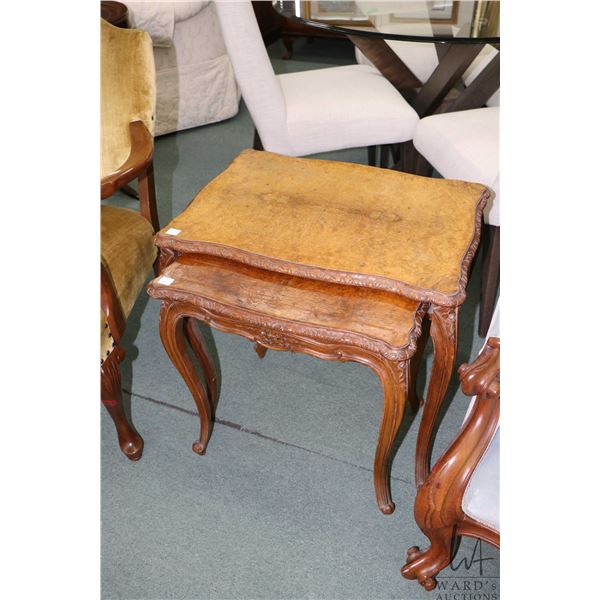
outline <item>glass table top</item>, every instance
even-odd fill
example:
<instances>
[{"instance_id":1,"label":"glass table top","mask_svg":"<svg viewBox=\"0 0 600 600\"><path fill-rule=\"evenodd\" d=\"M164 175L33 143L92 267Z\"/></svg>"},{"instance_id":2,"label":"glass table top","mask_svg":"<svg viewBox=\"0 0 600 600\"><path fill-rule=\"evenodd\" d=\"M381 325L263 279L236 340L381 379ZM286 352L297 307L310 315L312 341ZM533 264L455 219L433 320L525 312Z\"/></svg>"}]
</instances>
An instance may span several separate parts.
<instances>
[{"instance_id":1,"label":"glass table top","mask_svg":"<svg viewBox=\"0 0 600 600\"><path fill-rule=\"evenodd\" d=\"M477 1L435 0L420 0L378 1L366 0L344 1L340 0L328 1L278 0L273 2L274 8L284 16L317 28L350 35L421 42L476 44L490 43L500 44L500 0Z\"/></svg>"}]
</instances>

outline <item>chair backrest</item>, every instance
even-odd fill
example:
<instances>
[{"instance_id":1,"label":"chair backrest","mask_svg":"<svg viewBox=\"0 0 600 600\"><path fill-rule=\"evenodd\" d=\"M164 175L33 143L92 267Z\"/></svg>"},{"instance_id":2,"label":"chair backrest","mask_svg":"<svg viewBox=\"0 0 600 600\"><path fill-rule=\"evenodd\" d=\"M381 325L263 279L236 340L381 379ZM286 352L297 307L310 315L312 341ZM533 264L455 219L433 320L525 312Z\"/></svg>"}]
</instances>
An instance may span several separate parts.
<instances>
[{"instance_id":1,"label":"chair backrest","mask_svg":"<svg viewBox=\"0 0 600 600\"><path fill-rule=\"evenodd\" d=\"M101 178L115 170L128 158L131 147L129 124L134 121L142 121L152 135L154 131L154 120L156 91L154 61L151 38L145 31L118 28L101 19Z\"/></svg>"},{"instance_id":2,"label":"chair backrest","mask_svg":"<svg viewBox=\"0 0 600 600\"><path fill-rule=\"evenodd\" d=\"M251 2L248 0L236 2L215 2L216 9L225 43L241 93L255 125L265 149L289 155L293 150L287 133L285 100L282 89L276 77L271 64L259 29Z\"/></svg>"}]
</instances>

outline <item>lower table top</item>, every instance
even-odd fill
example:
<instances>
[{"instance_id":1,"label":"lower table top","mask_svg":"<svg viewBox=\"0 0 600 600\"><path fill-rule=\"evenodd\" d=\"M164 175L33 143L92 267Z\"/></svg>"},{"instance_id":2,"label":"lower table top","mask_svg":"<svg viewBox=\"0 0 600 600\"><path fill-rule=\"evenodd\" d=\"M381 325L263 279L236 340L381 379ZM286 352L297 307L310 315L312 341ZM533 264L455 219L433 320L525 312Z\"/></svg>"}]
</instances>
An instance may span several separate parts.
<instances>
[{"instance_id":1,"label":"lower table top","mask_svg":"<svg viewBox=\"0 0 600 600\"><path fill-rule=\"evenodd\" d=\"M274 153L244 150L228 168L205 187L185 210L156 236L156 245L184 253L193 252L220 256L269 270L325 281L376 288L403 294L415 300L435 302L444 305L457 305L464 300L468 269L479 240L482 212L490 192L483 185L459 181L421 177L395 171L348 163L282 156Z\"/></svg>"},{"instance_id":2,"label":"lower table top","mask_svg":"<svg viewBox=\"0 0 600 600\"><path fill-rule=\"evenodd\" d=\"M280 322L291 332L302 333L302 328L309 337L332 339L374 350L390 357L395 353L399 359L408 358L414 351L425 309L425 305L389 292L327 283L267 271L216 257L187 255L180 257L161 272L161 276L151 282L148 291L151 297L187 301L246 321L256 316Z\"/></svg>"}]
</instances>

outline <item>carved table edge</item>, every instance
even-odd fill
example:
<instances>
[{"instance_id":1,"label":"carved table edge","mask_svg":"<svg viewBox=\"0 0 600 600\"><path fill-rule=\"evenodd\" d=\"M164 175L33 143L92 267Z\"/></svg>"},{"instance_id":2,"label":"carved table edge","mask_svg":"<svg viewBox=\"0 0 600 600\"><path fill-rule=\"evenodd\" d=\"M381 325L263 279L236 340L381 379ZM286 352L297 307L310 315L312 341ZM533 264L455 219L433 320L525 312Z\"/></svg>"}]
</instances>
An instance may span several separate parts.
<instances>
[{"instance_id":1,"label":"carved table edge","mask_svg":"<svg viewBox=\"0 0 600 600\"><path fill-rule=\"evenodd\" d=\"M466 298L466 288L470 266L480 241L483 211L490 196L490 190L486 187L478 201L475 212L475 221L471 240L462 260L456 293L445 293L430 289L417 287L389 277L342 271L297 263L258 254L238 248L211 242L179 239L159 232L155 237L155 243L162 252L168 251L171 256L185 254L201 254L220 257L265 270L303 278L358 287L363 287L395 293L415 301L432 303L441 306L451 307L461 305Z\"/></svg>"},{"instance_id":2,"label":"carved table edge","mask_svg":"<svg viewBox=\"0 0 600 600\"><path fill-rule=\"evenodd\" d=\"M427 303L421 303L416 310L413 325L408 335L408 343L402 347L394 347L384 341L364 335L339 329L333 330L323 326L293 320L270 315L250 309L231 305L160 284L154 280L147 286L147 293L153 298L170 303L181 303L189 305L197 311L199 319L216 328L241 335L271 349L291 350L288 338L305 343L309 339L323 344L356 348L389 361L402 362L409 360L415 352L421 332L423 319L427 313L428 307ZM341 361L355 356L340 348L339 352L335 353Z\"/></svg>"}]
</instances>

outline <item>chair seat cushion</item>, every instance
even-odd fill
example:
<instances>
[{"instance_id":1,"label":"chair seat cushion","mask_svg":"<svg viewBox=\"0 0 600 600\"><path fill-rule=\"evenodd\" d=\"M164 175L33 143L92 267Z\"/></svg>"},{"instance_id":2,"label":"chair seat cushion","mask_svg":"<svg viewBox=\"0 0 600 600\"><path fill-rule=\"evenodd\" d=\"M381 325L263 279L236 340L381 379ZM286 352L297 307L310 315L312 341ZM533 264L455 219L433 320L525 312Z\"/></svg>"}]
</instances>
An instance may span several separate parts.
<instances>
[{"instance_id":1,"label":"chair seat cushion","mask_svg":"<svg viewBox=\"0 0 600 600\"><path fill-rule=\"evenodd\" d=\"M416 148L443 177L449 179L456 179L484 184L494 189L496 196L492 202L488 203L484 214L486 222L499 226L499 188L498 184L499 168L499 106L433 115L421 120L417 127L413 142Z\"/></svg>"},{"instance_id":2,"label":"chair seat cushion","mask_svg":"<svg viewBox=\"0 0 600 600\"><path fill-rule=\"evenodd\" d=\"M417 114L396 89L375 68L365 65L352 65L279 75L278 79L285 98L287 127L295 155L299 156L332 150L332 145L339 149L402 142L412 139L419 119Z\"/></svg>"},{"instance_id":3,"label":"chair seat cushion","mask_svg":"<svg viewBox=\"0 0 600 600\"><path fill-rule=\"evenodd\" d=\"M155 260L157 251L153 241L154 232L149 222L137 212L129 209L110 206L101 206L101 258L111 278L125 317L127 318Z\"/></svg>"},{"instance_id":4,"label":"chair seat cushion","mask_svg":"<svg viewBox=\"0 0 600 600\"><path fill-rule=\"evenodd\" d=\"M471 477L462 500L462 509L467 516L499 532L499 465L500 443L500 427L495 433L490 444Z\"/></svg>"}]
</instances>

